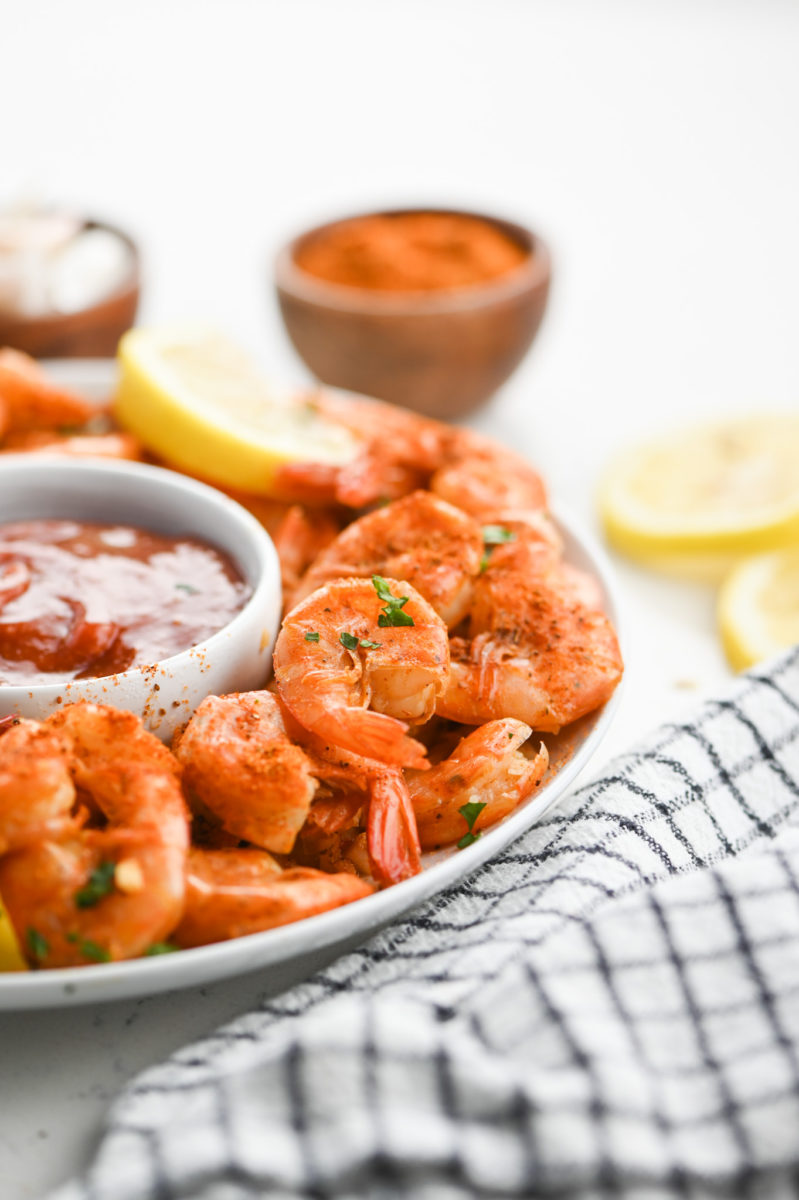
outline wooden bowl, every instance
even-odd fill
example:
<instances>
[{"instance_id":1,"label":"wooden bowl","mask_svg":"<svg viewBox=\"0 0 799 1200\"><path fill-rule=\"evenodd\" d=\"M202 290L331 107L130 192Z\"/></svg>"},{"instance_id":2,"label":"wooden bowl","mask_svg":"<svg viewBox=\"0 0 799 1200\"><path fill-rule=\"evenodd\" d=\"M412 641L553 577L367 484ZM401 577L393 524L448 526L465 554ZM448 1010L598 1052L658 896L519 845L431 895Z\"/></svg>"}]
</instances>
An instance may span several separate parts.
<instances>
[{"instance_id":1,"label":"wooden bowl","mask_svg":"<svg viewBox=\"0 0 799 1200\"><path fill-rule=\"evenodd\" d=\"M528 350L538 330L546 305L551 273L549 252L538 236L517 224L480 213L463 213L490 223L529 250L521 265L489 282L450 290L419 292L386 292L331 283L318 278L298 266L295 255L304 242L353 218L318 226L285 245L275 262L275 281L281 311L290 339L310 370L322 382L386 400L435 417L452 418L468 413L487 400L512 373ZM455 213L459 210L427 208L407 211Z\"/></svg>"},{"instance_id":2,"label":"wooden bowl","mask_svg":"<svg viewBox=\"0 0 799 1200\"><path fill-rule=\"evenodd\" d=\"M115 356L119 339L134 323L140 295L140 274L138 250L132 239L120 229L103 222L90 220L85 223L84 229L101 229L113 233L125 243L132 253L130 275L118 289L92 306L71 313L56 313L35 317L14 317L0 312L0 346L9 346L25 352L36 358L102 358Z\"/></svg>"}]
</instances>

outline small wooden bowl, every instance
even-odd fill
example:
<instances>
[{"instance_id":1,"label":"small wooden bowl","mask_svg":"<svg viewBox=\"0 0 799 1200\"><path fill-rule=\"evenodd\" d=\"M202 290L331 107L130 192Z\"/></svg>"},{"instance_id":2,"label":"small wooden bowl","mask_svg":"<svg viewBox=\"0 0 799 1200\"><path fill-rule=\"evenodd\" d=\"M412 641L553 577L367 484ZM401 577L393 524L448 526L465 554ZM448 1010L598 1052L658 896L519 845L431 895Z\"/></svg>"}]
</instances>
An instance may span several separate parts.
<instances>
[{"instance_id":1,"label":"small wooden bowl","mask_svg":"<svg viewBox=\"0 0 799 1200\"><path fill-rule=\"evenodd\" d=\"M306 241L353 218L318 226L285 245L275 264L275 281L282 316L293 345L315 376L324 383L367 394L435 417L456 418L473 410L488 399L517 367L534 340L545 310L551 275L550 256L542 240L520 225L480 213L462 213L488 222L528 249L528 257L518 267L486 283L450 290L419 292L385 292L330 283L301 270L295 259L296 251ZM425 208L406 211L455 213L459 210Z\"/></svg>"},{"instance_id":2,"label":"small wooden bowl","mask_svg":"<svg viewBox=\"0 0 799 1200\"><path fill-rule=\"evenodd\" d=\"M138 250L132 239L120 229L103 222L87 220L84 229L100 229L113 233L125 243L132 253L130 275L118 289L94 305L72 313L57 313L36 317L13 317L0 313L0 346L10 346L37 358L101 358L115 356L120 337L134 324L140 293L140 271Z\"/></svg>"}]
</instances>

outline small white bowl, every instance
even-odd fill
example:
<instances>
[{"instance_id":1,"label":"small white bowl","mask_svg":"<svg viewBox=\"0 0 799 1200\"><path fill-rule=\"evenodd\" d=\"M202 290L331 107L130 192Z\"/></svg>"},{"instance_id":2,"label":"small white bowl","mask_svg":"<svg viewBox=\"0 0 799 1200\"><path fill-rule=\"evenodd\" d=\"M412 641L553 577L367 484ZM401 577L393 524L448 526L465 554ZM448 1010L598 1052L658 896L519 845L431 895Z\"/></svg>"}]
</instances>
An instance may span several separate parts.
<instances>
[{"instance_id":1,"label":"small white bowl","mask_svg":"<svg viewBox=\"0 0 799 1200\"><path fill-rule=\"evenodd\" d=\"M265 685L281 611L280 571L275 549L265 530L244 508L215 489L168 470L134 463L35 459L24 455L7 455L0 460L0 523L31 519L62 519L134 526L169 536L188 536L207 541L228 554L253 591L251 598L229 623L206 640L159 663L103 677L32 686L0 685L0 716L17 715L40 719L65 704L85 699L138 713L148 729L166 742L206 695L256 689Z\"/></svg>"}]
</instances>

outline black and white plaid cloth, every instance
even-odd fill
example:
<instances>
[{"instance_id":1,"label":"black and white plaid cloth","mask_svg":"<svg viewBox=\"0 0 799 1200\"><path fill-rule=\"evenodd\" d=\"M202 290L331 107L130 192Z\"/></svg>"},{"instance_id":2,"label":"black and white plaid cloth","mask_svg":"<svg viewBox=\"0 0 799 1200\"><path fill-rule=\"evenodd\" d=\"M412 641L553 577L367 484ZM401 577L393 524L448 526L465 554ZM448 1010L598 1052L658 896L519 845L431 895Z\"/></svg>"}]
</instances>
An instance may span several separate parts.
<instances>
[{"instance_id":1,"label":"black and white plaid cloth","mask_svg":"<svg viewBox=\"0 0 799 1200\"><path fill-rule=\"evenodd\" d=\"M411 1197L420 1200L531 1196L660 1200L666 1197L779 1199L799 1195L799 650L743 680L730 699L706 704L691 723L666 726L570 798L498 859L305 983L148 1071L130 1086L113 1109L102 1145L85 1179L58 1191L58 1200L241 1200L252 1197Z\"/></svg>"}]
</instances>

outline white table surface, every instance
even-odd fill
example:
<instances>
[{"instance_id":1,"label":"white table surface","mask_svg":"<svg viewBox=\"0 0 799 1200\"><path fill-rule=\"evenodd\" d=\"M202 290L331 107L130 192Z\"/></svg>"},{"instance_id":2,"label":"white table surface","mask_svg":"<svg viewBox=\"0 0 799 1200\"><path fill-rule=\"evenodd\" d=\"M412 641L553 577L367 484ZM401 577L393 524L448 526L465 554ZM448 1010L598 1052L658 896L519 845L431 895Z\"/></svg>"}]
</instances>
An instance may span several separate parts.
<instances>
[{"instance_id":1,"label":"white table surface","mask_svg":"<svg viewBox=\"0 0 799 1200\"><path fill-rule=\"evenodd\" d=\"M542 233L554 251L554 283L549 311L532 355L475 424L525 449L546 474L554 494L591 527L597 474L615 448L653 430L700 416L799 404L798 306L799 254L799 7L789 2L532 0L285 0L57 1L4 0L0 100L4 117L0 199L27 189L118 221L137 235L145 256L143 321L202 318L237 336L280 379L306 378L283 333L269 284L269 260L286 235L328 215L395 202L453 203L512 215ZM136 1071L319 965L304 962L296 968L131 1004L0 1016L0 1194L4 1200L33 1200L86 1164L110 1100ZM660 719L677 716L731 679L715 639L712 591L649 575L619 560L628 668L623 703L596 765Z\"/></svg>"}]
</instances>

